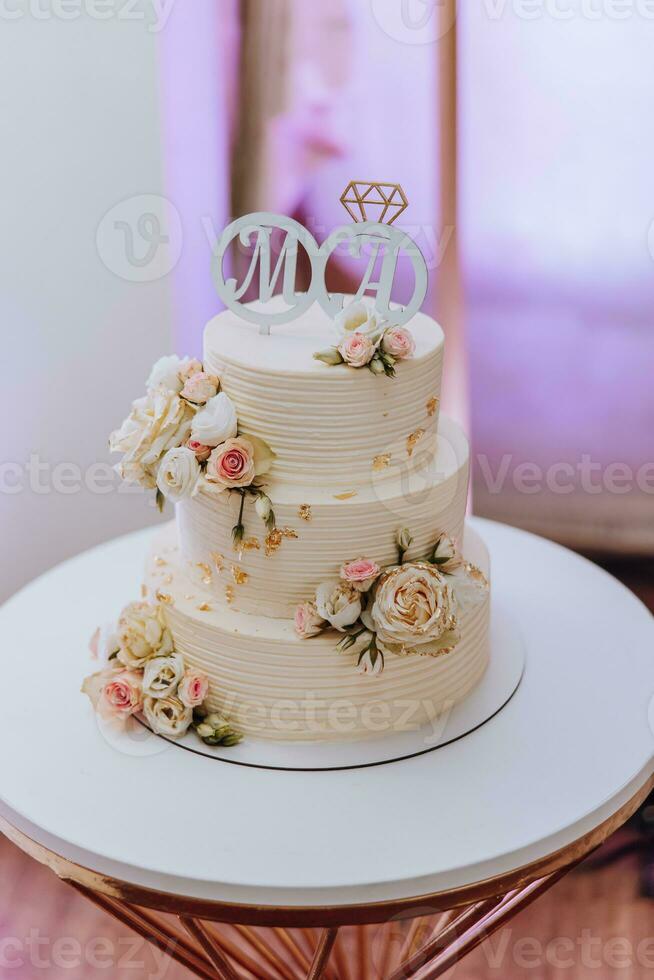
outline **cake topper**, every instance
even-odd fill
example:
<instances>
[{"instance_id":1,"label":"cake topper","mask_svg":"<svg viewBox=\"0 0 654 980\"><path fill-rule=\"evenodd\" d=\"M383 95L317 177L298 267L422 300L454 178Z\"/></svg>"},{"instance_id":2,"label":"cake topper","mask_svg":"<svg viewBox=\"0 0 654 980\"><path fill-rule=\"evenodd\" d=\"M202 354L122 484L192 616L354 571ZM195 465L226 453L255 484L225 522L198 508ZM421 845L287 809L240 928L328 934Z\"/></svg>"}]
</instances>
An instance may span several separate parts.
<instances>
[{"instance_id":1,"label":"cake topper","mask_svg":"<svg viewBox=\"0 0 654 980\"><path fill-rule=\"evenodd\" d=\"M391 325L401 325L410 319L420 308L427 290L427 268L425 260L416 243L407 233L390 226L409 204L400 184L351 181L341 196L341 201L356 223L336 228L320 246L305 227L290 217L267 212L258 212L241 217L230 223L221 235L214 252L212 272L217 292L224 304L243 319L259 325L261 334L270 334L271 326L295 320L316 301L332 319L342 311L346 298L344 294L329 291L326 281L327 265L334 253L367 260L353 303L369 295L378 315ZM403 254L410 260L414 275L413 293L407 303L399 303L392 295L399 259ZM249 263L241 282L234 276L226 278L224 265L227 252L234 242L249 250ZM306 251L312 276L305 292L297 286L298 258L300 246ZM374 207L379 210L380 221L367 221L368 209ZM274 233L279 243L275 255L270 244ZM250 301L245 299L249 291L255 297ZM272 296L279 296L278 302L271 304ZM356 204L358 212L350 210Z\"/></svg>"},{"instance_id":2,"label":"cake topper","mask_svg":"<svg viewBox=\"0 0 654 980\"><path fill-rule=\"evenodd\" d=\"M391 225L408 207L408 200L400 184L381 182L350 181L339 199L354 222L362 222L370 220L372 215L368 211L374 208L380 211L378 221L384 224L390 212L387 224Z\"/></svg>"}]
</instances>

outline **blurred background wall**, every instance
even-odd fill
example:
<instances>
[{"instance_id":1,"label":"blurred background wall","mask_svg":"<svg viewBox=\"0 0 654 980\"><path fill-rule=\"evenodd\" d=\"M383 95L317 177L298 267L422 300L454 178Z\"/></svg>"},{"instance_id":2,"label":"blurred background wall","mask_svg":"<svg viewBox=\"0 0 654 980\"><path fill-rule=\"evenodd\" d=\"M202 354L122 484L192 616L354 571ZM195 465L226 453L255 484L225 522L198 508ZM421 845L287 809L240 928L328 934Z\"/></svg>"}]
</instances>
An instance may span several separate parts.
<instances>
[{"instance_id":1,"label":"blurred background wall","mask_svg":"<svg viewBox=\"0 0 654 980\"><path fill-rule=\"evenodd\" d=\"M654 394L652 141L649 137L654 21L644 0L486 0L470 6L423 0L338 0L326 6L294 0L154 0L17 3L2 5L1 109L5 135L0 163L4 203L0 267L3 337L0 395L3 431L0 459L0 519L5 547L0 598L65 556L159 517L145 497L118 489L105 448L108 432L119 423L157 355L169 350L198 353L203 323L219 308L208 273L211 245L230 215L257 207L290 212L311 226L318 238L346 218L337 197L352 178L399 181L411 203L399 223L420 240L433 275L426 310L438 311L459 264L465 288L462 303L444 321L449 351L448 376L457 380L444 408L465 415L463 378L469 367L475 509L592 551L654 552ZM442 61L456 42L458 129L442 130ZM458 140L457 184L443 197L442 137Z\"/></svg>"}]
</instances>

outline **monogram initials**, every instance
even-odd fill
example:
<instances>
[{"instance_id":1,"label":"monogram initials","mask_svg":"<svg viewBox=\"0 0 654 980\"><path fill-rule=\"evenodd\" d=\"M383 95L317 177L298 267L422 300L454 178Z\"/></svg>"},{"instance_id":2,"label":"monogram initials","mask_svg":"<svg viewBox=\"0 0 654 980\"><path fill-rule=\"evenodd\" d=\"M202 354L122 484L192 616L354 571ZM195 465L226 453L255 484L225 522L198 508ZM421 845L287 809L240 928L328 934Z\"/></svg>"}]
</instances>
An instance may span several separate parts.
<instances>
[{"instance_id":1,"label":"monogram initials","mask_svg":"<svg viewBox=\"0 0 654 980\"><path fill-rule=\"evenodd\" d=\"M319 248L308 229L289 217L259 211L235 220L223 232L213 256L212 273L218 295L227 307L244 319L259 325L261 334L269 334L272 325L292 321L317 301L331 318L343 309L344 294L330 294L327 290L325 278L328 261L338 248L355 258L361 258L368 248L367 265L356 294L356 299L373 293L376 308L390 324L404 323L419 310L427 290L427 270L425 260L415 242L405 232L384 224L365 222L337 228ZM409 256L414 272L414 291L407 305L392 302L392 291L400 254ZM249 253L249 263L241 284L235 277L225 278L224 265L229 246L237 240ZM306 292L299 292L296 286L298 251L301 246L307 254L311 269L311 281ZM281 280L281 302L286 308L272 313L267 306ZM273 267L271 237L274 230L281 233L281 244ZM258 284L252 303L239 302L253 285ZM375 268L380 272L375 279Z\"/></svg>"}]
</instances>

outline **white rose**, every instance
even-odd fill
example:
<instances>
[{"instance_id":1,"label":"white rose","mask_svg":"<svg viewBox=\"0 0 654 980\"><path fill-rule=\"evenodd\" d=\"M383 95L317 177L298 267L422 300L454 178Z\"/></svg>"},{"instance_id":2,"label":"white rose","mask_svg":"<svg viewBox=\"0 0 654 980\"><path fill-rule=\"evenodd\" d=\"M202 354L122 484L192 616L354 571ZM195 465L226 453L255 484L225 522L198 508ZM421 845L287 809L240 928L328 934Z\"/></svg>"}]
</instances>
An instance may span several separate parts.
<instances>
[{"instance_id":1,"label":"white rose","mask_svg":"<svg viewBox=\"0 0 654 980\"><path fill-rule=\"evenodd\" d=\"M206 404L194 417L192 427L192 438L205 446L215 447L236 435L237 429L237 418L235 408L231 400L225 393L221 392L209 400Z\"/></svg>"},{"instance_id":2,"label":"white rose","mask_svg":"<svg viewBox=\"0 0 654 980\"><path fill-rule=\"evenodd\" d=\"M349 584L343 581L334 580L321 584L318 588L316 594L316 607L318 615L324 620L328 621L331 626L342 632L349 626L355 623L362 611L361 594Z\"/></svg>"},{"instance_id":3,"label":"white rose","mask_svg":"<svg viewBox=\"0 0 654 980\"><path fill-rule=\"evenodd\" d=\"M170 392L179 393L184 385L185 377L190 367L194 369L200 363L187 357L181 358L174 354L160 357L153 366L145 386L150 390L162 384ZM198 366L197 370L202 369Z\"/></svg>"},{"instance_id":4,"label":"white rose","mask_svg":"<svg viewBox=\"0 0 654 980\"><path fill-rule=\"evenodd\" d=\"M161 462L157 474L156 482L159 489L168 499L177 502L193 495L196 490L201 470L194 452L186 447L180 447L168 451Z\"/></svg>"},{"instance_id":5,"label":"white rose","mask_svg":"<svg viewBox=\"0 0 654 980\"><path fill-rule=\"evenodd\" d=\"M143 676L143 691L144 695L155 699L169 696L175 693L184 675L185 667L183 658L178 655L156 657L146 663Z\"/></svg>"},{"instance_id":6,"label":"white rose","mask_svg":"<svg viewBox=\"0 0 654 980\"><path fill-rule=\"evenodd\" d=\"M157 656L165 656L173 652L173 637L166 625L162 605L143 602L131 602L123 611L119 619L117 631L119 647L118 660L130 669L142 669L147 661Z\"/></svg>"},{"instance_id":7,"label":"white rose","mask_svg":"<svg viewBox=\"0 0 654 980\"><path fill-rule=\"evenodd\" d=\"M182 445L190 435L194 409L163 385L159 385L133 403L132 411L119 430L110 435L110 451L124 454L117 468L122 478L128 482L138 483L149 489L156 487L156 472L162 456L171 448Z\"/></svg>"},{"instance_id":8,"label":"white rose","mask_svg":"<svg viewBox=\"0 0 654 980\"><path fill-rule=\"evenodd\" d=\"M409 563L390 568L379 579L375 592L374 603L369 615L372 627L376 632L377 645L383 653L393 653L403 655L413 653L435 656L449 651L455 646L459 638L455 613L456 607L452 589L445 576L432 565L420 563Z\"/></svg>"},{"instance_id":9,"label":"white rose","mask_svg":"<svg viewBox=\"0 0 654 980\"><path fill-rule=\"evenodd\" d=\"M365 301L362 300L349 304L334 318L333 327L337 337L341 341L352 334L356 332L372 337L381 333L384 323L383 318Z\"/></svg>"},{"instance_id":10,"label":"white rose","mask_svg":"<svg viewBox=\"0 0 654 980\"><path fill-rule=\"evenodd\" d=\"M168 697L156 698L146 697L144 703L144 713L147 721L154 733L172 738L176 738L184 735L190 726L193 718L193 708L186 707L177 697L169 696Z\"/></svg>"}]
</instances>

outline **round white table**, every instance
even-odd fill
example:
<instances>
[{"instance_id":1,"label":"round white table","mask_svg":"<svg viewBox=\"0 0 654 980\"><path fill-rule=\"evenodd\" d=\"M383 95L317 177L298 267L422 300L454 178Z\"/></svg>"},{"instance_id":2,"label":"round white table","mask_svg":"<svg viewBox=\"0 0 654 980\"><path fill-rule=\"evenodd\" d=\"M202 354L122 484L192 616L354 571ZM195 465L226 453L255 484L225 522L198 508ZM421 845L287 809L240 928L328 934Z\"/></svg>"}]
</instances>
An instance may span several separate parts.
<instances>
[{"instance_id":1,"label":"round white table","mask_svg":"<svg viewBox=\"0 0 654 980\"><path fill-rule=\"evenodd\" d=\"M493 522L473 521L491 549L493 595L513 612L526 643L527 667L520 688L506 706L480 729L427 755L373 768L315 772L265 771L220 763L149 738L118 746L99 729L79 685L90 669L88 640L96 625L109 620L137 593L150 532L139 532L103 545L52 570L21 591L1 609L3 710L0 714L0 829L20 846L134 928L162 944L161 921L134 905L178 914L191 938L179 940L178 959L199 976L257 976L207 921L253 926L304 927L307 947L286 950L295 967L268 964L266 976L327 976L338 958L337 927L430 915L456 908L420 952L398 976L438 977L458 956L551 883L626 820L652 788L654 768L654 619L634 595L597 566L550 542ZM306 928L323 928L311 949Z\"/></svg>"}]
</instances>

